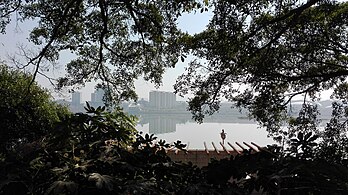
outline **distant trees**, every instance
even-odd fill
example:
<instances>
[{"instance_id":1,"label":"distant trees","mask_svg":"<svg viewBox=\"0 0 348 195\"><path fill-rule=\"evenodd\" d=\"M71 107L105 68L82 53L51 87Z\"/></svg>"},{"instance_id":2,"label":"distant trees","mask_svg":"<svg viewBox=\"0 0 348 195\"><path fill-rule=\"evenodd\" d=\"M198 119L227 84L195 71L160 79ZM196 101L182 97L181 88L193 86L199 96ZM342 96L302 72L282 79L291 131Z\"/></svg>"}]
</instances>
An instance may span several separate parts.
<instances>
[{"instance_id":1,"label":"distant trees","mask_svg":"<svg viewBox=\"0 0 348 195\"><path fill-rule=\"evenodd\" d=\"M0 63L0 142L1 150L4 151L4 148L9 148L13 147L17 144L31 142L45 135L52 130L53 126L69 113L68 109L53 102L49 92L39 86L36 82L31 83L33 77L29 74L24 73L18 70L11 69L6 65Z\"/></svg>"}]
</instances>

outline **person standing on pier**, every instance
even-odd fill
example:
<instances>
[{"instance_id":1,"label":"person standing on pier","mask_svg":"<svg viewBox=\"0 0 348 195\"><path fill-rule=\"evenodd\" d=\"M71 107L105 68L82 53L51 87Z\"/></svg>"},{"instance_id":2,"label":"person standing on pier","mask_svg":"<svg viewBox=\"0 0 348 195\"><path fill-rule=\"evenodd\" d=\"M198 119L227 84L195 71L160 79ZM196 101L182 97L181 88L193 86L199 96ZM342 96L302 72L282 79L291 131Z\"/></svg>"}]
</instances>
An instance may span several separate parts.
<instances>
[{"instance_id":1,"label":"person standing on pier","mask_svg":"<svg viewBox=\"0 0 348 195\"><path fill-rule=\"evenodd\" d=\"M221 131L220 135L222 139L222 143L224 144L224 140L226 139L226 132L225 134L224 129L222 129L222 133Z\"/></svg>"}]
</instances>

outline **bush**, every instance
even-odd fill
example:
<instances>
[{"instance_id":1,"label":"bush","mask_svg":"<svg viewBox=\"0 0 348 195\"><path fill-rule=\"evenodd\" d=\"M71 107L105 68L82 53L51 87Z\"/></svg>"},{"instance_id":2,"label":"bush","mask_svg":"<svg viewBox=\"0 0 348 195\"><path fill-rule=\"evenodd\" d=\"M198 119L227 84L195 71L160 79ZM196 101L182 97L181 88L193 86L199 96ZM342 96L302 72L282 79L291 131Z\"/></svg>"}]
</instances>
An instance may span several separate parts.
<instances>
[{"instance_id":1,"label":"bush","mask_svg":"<svg viewBox=\"0 0 348 195\"><path fill-rule=\"evenodd\" d=\"M164 141L157 142L154 135L139 135L135 129L136 121L134 117L126 115L122 110L118 109L112 112L106 112L104 107L93 108L86 105L87 114L79 113L69 116L59 123L55 127L47 136L38 143L37 149L29 154L15 157L7 155L0 164L0 195L19 189L21 194L141 194L145 192L152 194L175 194L193 184L200 183L202 175L197 167L172 162L166 154L165 149L176 147L181 149L185 146L179 142L170 145ZM23 188L15 188L19 185Z\"/></svg>"},{"instance_id":2,"label":"bush","mask_svg":"<svg viewBox=\"0 0 348 195\"><path fill-rule=\"evenodd\" d=\"M4 64L0 64L0 128L1 126L0 135L0 149L3 151L13 147L21 143L28 143L36 140L49 132L56 122L60 121L62 117L69 113L68 109L53 102L48 91L40 87L36 82L32 82L32 76L23 72L17 70L13 70Z\"/></svg>"},{"instance_id":3,"label":"bush","mask_svg":"<svg viewBox=\"0 0 348 195\"><path fill-rule=\"evenodd\" d=\"M242 154L218 161L212 161L207 167L199 168L191 163L185 164L174 162L166 155L166 149L175 148L183 149L185 145L180 142L169 144L162 140L157 141L154 135L141 135L135 129L136 119L127 115L121 110L117 109L112 112L106 112L104 107L92 108L87 104L87 113L77 113L66 117L60 122L42 139L38 140L36 149L25 155L10 154L0 157L0 194L45 194L49 195L64 194L221 194L250 194L256 191L267 194L347 194L348 170L346 166L326 161L312 156L312 151L306 148L311 145L316 137L310 133L305 134L299 133L296 138L291 139L290 145L296 148L284 153L279 146L268 146L255 153L250 150L244 150Z\"/></svg>"}]
</instances>

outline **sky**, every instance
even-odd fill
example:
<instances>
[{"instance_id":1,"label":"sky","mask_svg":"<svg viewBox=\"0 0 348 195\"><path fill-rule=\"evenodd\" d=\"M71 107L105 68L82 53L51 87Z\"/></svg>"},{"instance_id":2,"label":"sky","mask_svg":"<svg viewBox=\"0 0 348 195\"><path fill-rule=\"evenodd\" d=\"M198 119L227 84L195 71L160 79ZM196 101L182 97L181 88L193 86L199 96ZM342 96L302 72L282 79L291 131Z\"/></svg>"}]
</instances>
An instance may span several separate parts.
<instances>
[{"instance_id":1,"label":"sky","mask_svg":"<svg viewBox=\"0 0 348 195\"><path fill-rule=\"evenodd\" d=\"M13 22L7 26L6 34L0 34L0 59L6 62L10 62L8 56L19 55L19 46L23 46L28 49L36 49L33 45L27 41L29 31L37 24L33 21L27 21L24 23L19 23ZM185 71L185 67L190 60L188 58L184 63L179 60L179 61L175 68L167 69L163 77L163 83L160 88L156 89L153 84L146 82L142 79L135 81L136 90L140 100L142 98L148 99L148 95L151 90L157 90L173 92L174 91L173 86L175 83L177 77ZM179 28L188 33L193 34L197 33L203 30L208 23L212 15L211 11L202 13L192 14L183 14L178 21ZM56 78L65 74L65 65L73 55L67 52L63 52L60 57L58 64L54 70L50 70L49 75ZM48 80L39 76L37 78L38 83L51 91L56 99L65 99L69 100L72 96L67 91L63 91L58 94L54 93L52 85L50 84ZM78 91L82 92L82 101L90 101L90 95L94 90L94 83L90 83L90 84ZM178 100L183 100L179 97L177 97Z\"/></svg>"},{"instance_id":2,"label":"sky","mask_svg":"<svg viewBox=\"0 0 348 195\"><path fill-rule=\"evenodd\" d=\"M17 23L13 22L7 26L6 34L0 34L0 59L7 61L8 59L8 55L18 55L18 46L21 45L29 49L35 48L27 40L29 32L36 24L34 21L27 21L24 23ZM188 58L184 63L179 60L179 61L175 68L167 69L163 77L163 83L157 90L152 83L146 82L141 78L135 82L136 89L139 99L143 98L148 99L149 93L152 90L168 91L172 92L174 91L173 86L178 76L183 73L187 64L192 59ZM209 22L209 20L212 16L212 12L203 12L205 13L189 14L183 14L178 21L179 28L188 33L193 34L201 32ZM56 78L65 74L65 65L73 56L68 52L63 52L60 57L58 64L54 70L50 70L50 76ZM64 99L68 100L71 99L71 94L66 91L61 91L59 94L54 92L52 85L50 84L48 80L38 75L37 80L43 87L48 88L56 99ZM91 100L90 95L94 90L95 83L87 84L87 86L78 91L82 92L82 102ZM328 99L332 91L327 91L322 93L322 99ZM177 100L186 100L184 99L177 96Z\"/></svg>"}]
</instances>

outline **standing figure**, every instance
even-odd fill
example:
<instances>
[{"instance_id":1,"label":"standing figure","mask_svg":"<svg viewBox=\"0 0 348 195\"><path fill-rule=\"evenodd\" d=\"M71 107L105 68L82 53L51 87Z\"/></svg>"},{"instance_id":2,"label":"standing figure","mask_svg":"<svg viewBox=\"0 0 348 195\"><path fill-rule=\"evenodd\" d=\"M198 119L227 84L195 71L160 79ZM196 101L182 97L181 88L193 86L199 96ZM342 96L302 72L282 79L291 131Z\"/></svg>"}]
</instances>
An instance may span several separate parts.
<instances>
[{"instance_id":1,"label":"standing figure","mask_svg":"<svg viewBox=\"0 0 348 195\"><path fill-rule=\"evenodd\" d=\"M222 133L221 131L220 135L222 139L222 143L224 144L224 140L226 139L226 132L225 134L224 129L222 129Z\"/></svg>"}]
</instances>

